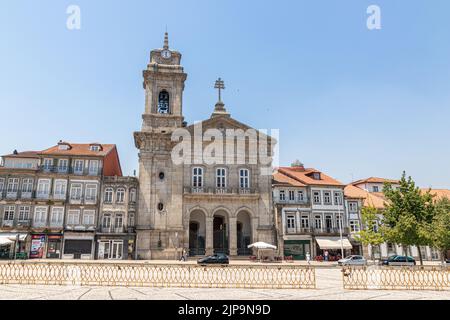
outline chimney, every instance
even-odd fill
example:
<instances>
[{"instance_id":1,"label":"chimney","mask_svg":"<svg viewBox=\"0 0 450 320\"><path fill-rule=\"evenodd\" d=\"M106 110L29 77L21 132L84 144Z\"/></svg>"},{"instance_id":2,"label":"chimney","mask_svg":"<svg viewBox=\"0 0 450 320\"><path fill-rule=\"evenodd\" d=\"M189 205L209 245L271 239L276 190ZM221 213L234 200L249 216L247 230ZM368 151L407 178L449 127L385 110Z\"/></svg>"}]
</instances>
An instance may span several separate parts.
<instances>
[{"instance_id":1,"label":"chimney","mask_svg":"<svg viewBox=\"0 0 450 320\"><path fill-rule=\"evenodd\" d=\"M18 153L19 152L15 149L13 152L14 155L17 155Z\"/></svg>"}]
</instances>

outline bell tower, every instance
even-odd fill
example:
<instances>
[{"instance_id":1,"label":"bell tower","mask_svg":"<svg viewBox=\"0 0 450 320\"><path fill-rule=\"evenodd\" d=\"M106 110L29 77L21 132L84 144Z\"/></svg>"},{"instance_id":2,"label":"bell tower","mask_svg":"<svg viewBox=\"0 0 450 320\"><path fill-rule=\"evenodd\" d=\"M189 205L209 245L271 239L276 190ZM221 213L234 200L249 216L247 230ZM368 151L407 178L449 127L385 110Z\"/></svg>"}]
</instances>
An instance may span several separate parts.
<instances>
[{"instance_id":1,"label":"bell tower","mask_svg":"<svg viewBox=\"0 0 450 320\"><path fill-rule=\"evenodd\" d=\"M184 87L184 83L187 77L181 65L181 54L178 52L169 48L168 35L166 31L165 35L163 48L152 50L150 54L150 61L143 73L143 85L145 92L145 109L143 117L142 131L151 132L159 132L164 133L171 132L177 128L181 127L183 123L182 106L182 98Z\"/></svg>"},{"instance_id":2,"label":"bell tower","mask_svg":"<svg viewBox=\"0 0 450 320\"><path fill-rule=\"evenodd\" d=\"M168 35L166 31L163 48L152 50L150 54L150 61L143 73L143 85L145 92L145 108L142 117L142 124L141 131L134 133L135 144L139 151L139 205L136 224L136 241L138 259L174 259L181 246L179 239L183 233L182 217L183 175L182 165L176 165L172 162L171 153L174 144L171 140L171 135L174 130L183 126L182 99L184 85L187 75L180 64L182 54L169 48Z\"/></svg>"}]
</instances>

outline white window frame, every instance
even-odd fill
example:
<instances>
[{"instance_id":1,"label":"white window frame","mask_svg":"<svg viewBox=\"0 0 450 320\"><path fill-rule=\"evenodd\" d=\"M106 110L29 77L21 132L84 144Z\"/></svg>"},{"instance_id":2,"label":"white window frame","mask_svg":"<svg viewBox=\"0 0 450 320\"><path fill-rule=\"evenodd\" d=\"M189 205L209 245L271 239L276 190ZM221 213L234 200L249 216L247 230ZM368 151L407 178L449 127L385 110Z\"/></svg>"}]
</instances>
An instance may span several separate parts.
<instances>
[{"instance_id":1,"label":"white window frame","mask_svg":"<svg viewBox=\"0 0 450 320\"><path fill-rule=\"evenodd\" d=\"M19 189L19 178L8 178L7 191L7 193L17 193Z\"/></svg>"},{"instance_id":2,"label":"white window frame","mask_svg":"<svg viewBox=\"0 0 450 320\"><path fill-rule=\"evenodd\" d=\"M76 159L74 160L73 161L73 173L76 174L82 174L84 171L84 165L85 161L81 159ZM80 164L81 166L81 171L80 168Z\"/></svg>"},{"instance_id":3,"label":"white window frame","mask_svg":"<svg viewBox=\"0 0 450 320\"><path fill-rule=\"evenodd\" d=\"M358 203L355 201L349 201L348 204L349 208L349 212L356 213L354 212L358 212Z\"/></svg>"},{"instance_id":4,"label":"white window frame","mask_svg":"<svg viewBox=\"0 0 450 320\"><path fill-rule=\"evenodd\" d=\"M296 226L295 215L290 214L286 216L286 225L288 230L296 229Z\"/></svg>"},{"instance_id":5,"label":"white window frame","mask_svg":"<svg viewBox=\"0 0 450 320\"><path fill-rule=\"evenodd\" d=\"M353 220L349 220L349 224L350 230L352 233L356 233L360 231L360 225L359 220L351 219Z\"/></svg>"},{"instance_id":6,"label":"white window frame","mask_svg":"<svg viewBox=\"0 0 450 320\"><path fill-rule=\"evenodd\" d=\"M60 179L56 179L54 182L53 194L55 198L55 199L59 199L62 200L66 198L67 188L67 180Z\"/></svg>"},{"instance_id":7,"label":"white window frame","mask_svg":"<svg viewBox=\"0 0 450 320\"><path fill-rule=\"evenodd\" d=\"M301 218L301 228L305 229L309 228L309 216L305 215L302 215Z\"/></svg>"},{"instance_id":8,"label":"white window frame","mask_svg":"<svg viewBox=\"0 0 450 320\"><path fill-rule=\"evenodd\" d=\"M297 193L297 198L299 202L303 202L304 200L304 191L300 190L298 190Z\"/></svg>"},{"instance_id":9,"label":"white window frame","mask_svg":"<svg viewBox=\"0 0 450 320\"><path fill-rule=\"evenodd\" d=\"M106 229L107 228L111 228L111 226L112 214L109 212L104 212L102 218L101 227ZM104 223L107 222L109 223Z\"/></svg>"},{"instance_id":10,"label":"white window frame","mask_svg":"<svg viewBox=\"0 0 450 320\"><path fill-rule=\"evenodd\" d=\"M58 159L58 163L57 168L58 172L64 173L68 171L69 166L68 165L69 162L68 159Z\"/></svg>"},{"instance_id":11,"label":"white window frame","mask_svg":"<svg viewBox=\"0 0 450 320\"><path fill-rule=\"evenodd\" d=\"M324 205L332 205L332 192L330 191L323 191L323 197Z\"/></svg>"},{"instance_id":12,"label":"white window frame","mask_svg":"<svg viewBox=\"0 0 450 320\"><path fill-rule=\"evenodd\" d=\"M8 205L4 207L3 221L12 221L14 220L15 212L15 206L13 205Z\"/></svg>"},{"instance_id":13,"label":"white window frame","mask_svg":"<svg viewBox=\"0 0 450 320\"><path fill-rule=\"evenodd\" d=\"M21 205L20 207L19 205L19 210L18 221L21 222L25 222L29 220L30 220L31 208L31 206Z\"/></svg>"},{"instance_id":14,"label":"white window frame","mask_svg":"<svg viewBox=\"0 0 450 320\"><path fill-rule=\"evenodd\" d=\"M51 208L50 221L50 225L53 226L62 226L64 218L64 207L56 206ZM55 219L55 215L56 217L58 219Z\"/></svg>"},{"instance_id":15,"label":"white window frame","mask_svg":"<svg viewBox=\"0 0 450 320\"><path fill-rule=\"evenodd\" d=\"M98 174L100 165L99 164L99 160L90 160L88 169L89 175L96 175Z\"/></svg>"},{"instance_id":16,"label":"white window frame","mask_svg":"<svg viewBox=\"0 0 450 320\"><path fill-rule=\"evenodd\" d=\"M5 178L0 178L0 193L4 191L5 187ZM1 193L0 196L1 198Z\"/></svg>"},{"instance_id":17,"label":"white window frame","mask_svg":"<svg viewBox=\"0 0 450 320\"><path fill-rule=\"evenodd\" d=\"M105 187L104 198L104 203L113 203L114 195L114 191L112 187L107 187L106 189Z\"/></svg>"},{"instance_id":18,"label":"white window frame","mask_svg":"<svg viewBox=\"0 0 450 320\"><path fill-rule=\"evenodd\" d=\"M117 229L122 229L124 226L123 222L124 220L124 214L122 213L116 213L114 219L114 228ZM120 224L117 223L120 222Z\"/></svg>"},{"instance_id":19,"label":"white window frame","mask_svg":"<svg viewBox=\"0 0 450 320\"><path fill-rule=\"evenodd\" d=\"M342 194L343 193L339 191L335 191L333 194L334 201L334 205L342 205L343 203Z\"/></svg>"},{"instance_id":20,"label":"white window frame","mask_svg":"<svg viewBox=\"0 0 450 320\"><path fill-rule=\"evenodd\" d=\"M44 158L43 161L43 169L47 171L51 170L53 165L53 159L51 158Z\"/></svg>"},{"instance_id":21,"label":"white window frame","mask_svg":"<svg viewBox=\"0 0 450 320\"><path fill-rule=\"evenodd\" d=\"M83 184L78 182L72 182L70 188L70 200L79 201L81 201L83 193ZM79 189L79 196L77 197L74 196L78 195L78 192L74 193L75 188L76 189Z\"/></svg>"},{"instance_id":22,"label":"white window frame","mask_svg":"<svg viewBox=\"0 0 450 320\"><path fill-rule=\"evenodd\" d=\"M48 207L46 206L36 206L34 212L34 216L33 221L34 225L38 225L43 226L41 225L46 225L47 221L48 211Z\"/></svg>"},{"instance_id":23,"label":"white window frame","mask_svg":"<svg viewBox=\"0 0 450 320\"><path fill-rule=\"evenodd\" d=\"M323 229L323 223L322 219L323 220L321 215L315 215L314 218L314 227L315 229L319 229L319 230Z\"/></svg>"},{"instance_id":24,"label":"white window frame","mask_svg":"<svg viewBox=\"0 0 450 320\"><path fill-rule=\"evenodd\" d=\"M249 189L250 187L250 170L245 168L241 168L240 170L239 168L239 180L240 188L243 189Z\"/></svg>"},{"instance_id":25,"label":"white window frame","mask_svg":"<svg viewBox=\"0 0 450 320\"><path fill-rule=\"evenodd\" d=\"M134 203L136 202L136 190L135 188L131 188L129 191L129 202Z\"/></svg>"},{"instance_id":26,"label":"white window frame","mask_svg":"<svg viewBox=\"0 0 450 320\"><path fill-rule=\"evenodd\" d=\"M125 188L121 187L118 187L116 191L116 203L124 203L125 201L125 195L126 191Z\"/></svg>"},{"instance_id":27,"label":"white window frame","mask_svg":"<svg viewBox=\"0 0 450 320\"><path fill-rule=\"evenodd\" d=\"M203 167L193 167L192 170L192 187L195 188L202 188L203 186L203 177L204 171Z\"/></svg>"},{"instance_id":28,"label":"white window frame","mask_svg":"<svg viewBox=\"0 0 450 320\"><path fill-rule=\"evenodd\" d=\"M39 179L38 182L36 193L37 197L40 198L48 198L50 194L51 186L51 179ZM44 191L47 191L47 193L42 192Z\"/></svg>"},{"instance_id":29,"label":"white window frame","mask_svg":"<svg viewBox=\"0 0 450 320\"><path fill-rule=\"evenodd\" d=\"M223 188L227 188L227 169L223 167L218 167L220 168L216 168L216 188L223 189Z\"/></svg>"},{"instance_id":30,"label":"white window frame","mask_svg":"<svg viewBox=\"0 0 450 320\"><path fill-rule=\"evenodd\" d=\"M80 223L80 210L68 210L67 217L67 225L79 225Z\"/></svg>"},{"instance_id":31,"label":"white window frame","mask_svg":"<svg viewBox=\"0 0 450 320\"><path fill-rule=\"evenodd\" d=\"M285 201L286 199L286 197L285 190L279 190L279 200L281 201Z\"/></svg>"},{"instance_id":32,"label":"white window frame","mask_svg":"<svg viewBox=\"0 0 450 320\"><path fill-rule=\"evenodd\" d=\"M95 224L95 210L83 210L83 225L90 226Z\"/></svg>"},{"instance_id":33,"label":"white window frame","mask_svg":"<svg viewBox=\"0 0 450 320\"><path fill-rule=\"evenodd\" d=\"M22 181L21 192L24 193L31 193L33 189L34 178L23 178Z\"/></svg>"},{"instance_id":34,"label":"white window frame","mask_svg":"<svg viewBox=\"0 0 450 320\"><path fill-rule=\"evenodd\" d=\"M320 205L322 202L321 192L318 190L314 190L312 191L313 197L313 204Z\"/></svg>"},{"instance_id":35,"label":"white window frame","mask_svg":"<svg viewBox=\"0 0 450 320\"><path fill-rule=\"evenodd\" d=\"M85 201L92 202L96 202L97 200L98 186L97 184L93 184L89 183L85 185Z\"/></svg>"}]
</instances>

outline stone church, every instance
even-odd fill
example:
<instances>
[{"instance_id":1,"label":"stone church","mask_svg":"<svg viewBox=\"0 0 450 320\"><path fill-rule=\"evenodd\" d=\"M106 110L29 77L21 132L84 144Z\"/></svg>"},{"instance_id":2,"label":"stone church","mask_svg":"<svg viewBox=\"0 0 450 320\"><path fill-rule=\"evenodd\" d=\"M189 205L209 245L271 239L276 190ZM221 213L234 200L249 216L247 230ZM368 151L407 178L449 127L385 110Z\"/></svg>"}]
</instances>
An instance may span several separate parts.
<instances>
[{"instance_id":1,"label":"stone church","mask_svg":"<svg viewBox=\"0 0 450 320\"><path fill-rule=\"evenodd\" d=\"M163 48L151 51L149 64L143 72L145 96L145 104L141 131L134 133L135 144L139 151L139 206L136 231L137 259L175 259L180 256L183 248L192 256L224 252L232 256L253 254L247 246L251 243L261 241L275 244L274 215L272 209L271 180L273 151L276 140L232 118L225 107L220 94L225 85L220 77L215 86L220 95L209 119L188 126L183 117L183 92L187 76L181 64L181 53L169 48L168 36L166 32ZM184 161L175 161L174 156L181 156Z\"/></svg>"}]
</instances>

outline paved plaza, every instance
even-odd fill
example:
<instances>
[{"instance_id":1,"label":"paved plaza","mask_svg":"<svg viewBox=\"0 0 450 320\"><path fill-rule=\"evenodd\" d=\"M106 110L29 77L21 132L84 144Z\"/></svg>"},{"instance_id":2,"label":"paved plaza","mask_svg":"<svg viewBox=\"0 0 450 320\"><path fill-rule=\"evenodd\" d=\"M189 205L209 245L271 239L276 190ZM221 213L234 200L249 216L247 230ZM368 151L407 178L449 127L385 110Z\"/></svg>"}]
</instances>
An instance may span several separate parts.
<instances>
[{"instance_id":1,"label":"paved plaza","mask_svg":"<svg viewBox=\"0 0 450 320\"><path fill-rule=\"evenodd\" d=\"M329 300L350 300L354 299L375 300L393 300L397 299L414 300L432 299L437 300L450 300L450 291L377 290L343 290L342 285L341 272L340 268L330 266L318 267L316 271L317 279L317 289L254 289L174 288L126 287L95 287L31 285L0 285L0 299L31 300L149 300L157 299L168 300L184 300L211 299L224 300L233 299L270 300L274 299L287 300L297 299L312 300L324 299Z\"/></svg>"}]
</instances>

